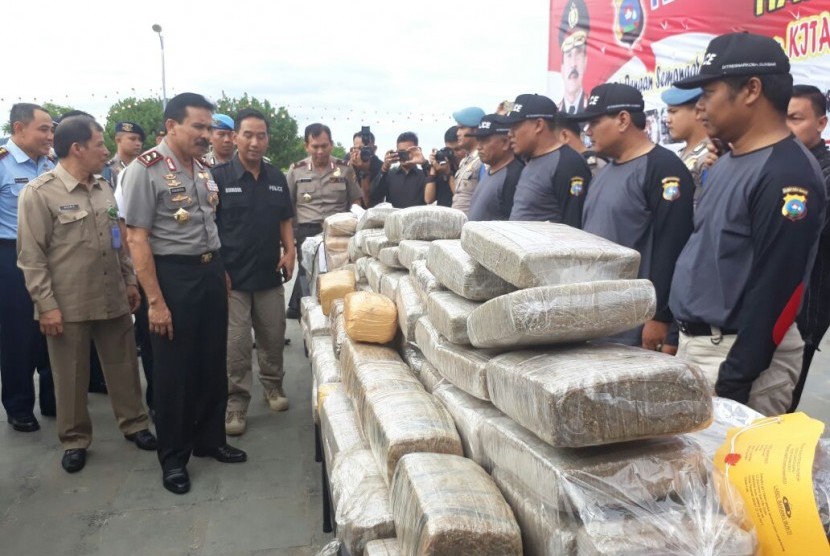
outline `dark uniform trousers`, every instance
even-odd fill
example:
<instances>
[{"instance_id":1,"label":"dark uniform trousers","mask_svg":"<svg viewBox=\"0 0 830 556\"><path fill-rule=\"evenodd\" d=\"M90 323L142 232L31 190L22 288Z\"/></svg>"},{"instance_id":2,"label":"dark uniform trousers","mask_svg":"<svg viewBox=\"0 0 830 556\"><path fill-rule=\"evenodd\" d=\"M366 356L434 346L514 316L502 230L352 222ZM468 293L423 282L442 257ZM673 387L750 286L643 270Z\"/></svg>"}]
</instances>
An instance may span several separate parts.
<instances>
[{"instance_id":1,"label":"dark uniform trousers","mask_svg":"<svg viewBox=\"0 0 830 556\"><path fill-rule=\"evenodd\" d=\"M163 470L186 466L193 448L216 448L226 443L224 423L228 392L226 368L228 305L224 268L218 256L214 255L212 262L204 264L184 262L178 257L155 257L157 277L166 303L171 312L174 335L173 340L157 334L150 334L154 360L154 399L159 460ZM198 260L197 256L185 258Z\"/></svg>"},{"instance_id":2,"label":"dark uniform trousers","mask_svg":"<svg viewBox=\"0 0 830 556\"><path fill-rule=\"evenodd\" d=\"M35 396L33 376L36 369L39 375L39 401L41 412L51 415L55 414L55 396L46 340L40 331L39 324L34 318L33 303L26 287L23 274L17 266L16 242L2 240L0 244L0 283L2 287L0 294L0 371L2 383L2 403L9 416L26 417L33 415Z\"/></svg>"},{"instance_id":3,"label":"dark uniform trousers","mask_svg":"<svg viewBox=\"0 0 830 556\"><path fill-rule=\"evenodd\" d=\"M154 411L153 384L153 376L154 362L148 316L148 302L144 289L139 287L141 298L141 303L139 308L135 314L135 339L137 347L140 349L140 356L145 377L147 383L146 396L146 402L149 409Z\"/></svg>"},{"instance_id":4,"label":"dark uniform trousers","mask_svg":"<svg viewBox=\"0 0 830 556\"><path fill-rule=\"evenodd\" d=\"M298 259L298 271L297 276L289 303L289 310L296 310L298 313L300 309L300 300L303 295L303 282L307 282L308 278L302 263L302 245L307 238L318 234L322 232L322 224L308 223L306 224L298 224L295 232L296 248Z\"/></svg>"}]
</instances>

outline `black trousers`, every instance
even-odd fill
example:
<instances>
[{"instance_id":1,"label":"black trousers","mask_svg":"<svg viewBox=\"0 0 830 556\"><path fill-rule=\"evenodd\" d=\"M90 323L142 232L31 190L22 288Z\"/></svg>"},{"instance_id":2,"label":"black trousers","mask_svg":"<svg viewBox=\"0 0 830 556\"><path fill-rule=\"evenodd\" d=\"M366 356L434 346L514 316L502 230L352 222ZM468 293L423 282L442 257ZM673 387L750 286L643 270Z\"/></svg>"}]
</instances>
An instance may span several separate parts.
<instances>
[{"instance_id":1,"label":"black trousers","mask_svg":"<svg viewBox=\"0 0 830 556\"><path fill-rule=\"evenodd\" d=\"M163 470L186 466L193 448L216 448L226 443L224 423L228 391L226 367L228 306L223 263L216 256L211 263L194 265L166 260L162 257L156 257L157 275L163 296L172 315L173 340L151 333L154 367L153 385L159 460Z\"/></svg>"},{"instance_id":2,"label":"black trousers","mask_svg":"<svg viewBox=\"0 0 830 556\"><path fill-rule=\"evenodd\" d=\"M300 309L300 300L303 296L301 280L306 274L305 270L302 265L302 245L307 238L321 233L322 229L322 224L299 224L295 232L296 246L298 261L298 270L288 307L289 311L295 309L298 313Z\"/></svg>"},{"instance_id":3,"label":"black trousers","mask_svg":"<svg viewBox=\"0 0 830 556\"><path fill-rule=\"evenodd\" d=\"M817 350L817 346L810 343L805 343L801 373L793 392L793 397L789 411L790 413L795 412L799 404L807 378L808 374L814 355Z\"/></svg>"},{"instance_id":4,"label":"black trousers","mask_svg":"<svg viewBox=\"0 0 830 556\"><path fill-rule=\"evenodd\" d=\"M154 409L153 384L154 362L148 316L148 301L143 288L139 288L141 299L141 304L135 315L135 338L136 344L140 352L140 356L145 377L147 383L146 398L146 402L149 409Z\"/></svg>"},{"instance_id":5,"label":"black trousers","mask_svg":"<svg viewBox=\"0 0 830 556\"><path fill-rule=\"evenodd\" d=\"M35 401L34 372L39 374L39 404L42 413L54 415L56 409L54 389L46 341L40 330L38 321L34 320L34 310L32 301L25 284L23 273L17 266L16 243L3 240L0 244L0 379L2 383L2 403L9 417L23 418L33 416Z\"/></svg>"}]
</instances>

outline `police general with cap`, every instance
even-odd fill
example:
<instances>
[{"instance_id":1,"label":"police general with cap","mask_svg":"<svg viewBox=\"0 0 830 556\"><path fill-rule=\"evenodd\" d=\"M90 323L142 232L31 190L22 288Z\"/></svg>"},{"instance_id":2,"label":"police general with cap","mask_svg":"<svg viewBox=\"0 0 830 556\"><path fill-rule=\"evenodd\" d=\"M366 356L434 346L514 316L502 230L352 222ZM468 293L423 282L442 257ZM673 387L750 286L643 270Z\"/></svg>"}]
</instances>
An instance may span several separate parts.
<instances>
[{"instance_id":1,"label":"police general with cap","mask_svg":"<svg viewBox=\"0 0 830 556\"><path fill-rule=\"evenodd\" d=\"M698 74L674 84L681 88L703 87L703 94L698 103L708 134L731 146L731 151L722 156L708 172L695 214L694 231L678 259L671 288L670 306L681 332L678 355L699 364L714 385L715 394L747 404L767 416L787 412L801 367L803 346L795 321L813 263L824 218L826 199L824 181L816 159L788 130L786 117L793 86L789 60L775 39L744 32L718 36L710 42Z\"/></svg>"},{"instance_id":2,"label":"police general with cap","mask_svg":"<svg viewBox=\"0 0 830 556\"><path fill-rule=\"evenodd\" d=\"M248 458L244 452L227 445L224 424L228 390L226 368L229 283L219 254L220 244L215 218L219 197L218 187L201 159L208 147L213 105L199 94L183 93L170 100L165 109L166 138L157 147L144 153L126 169L122 183L129 245L139 279L149 301L148 316L155 362L154 393L159 458L163 473L163 485L172 492L182 494L190 490L190 479L186 468L190 455L211 457L223 463L243 462Z\"/></svg>"},{"instance_id":3,"label":"police general with cap","mask_svg":"<svg viewBox=\"0 0 830 556\"><path fill-rule=\"evenodd\" d=\"M292 165L287 175L288 186L294 204L296 248L299 256L301 252L301 247L306 238L321 233L323 220L329 216L341 212L348 211L353 204L362 204L362 191L358 184L353 169L343 161L331 156L333 145L330 127L315 122L305 128L304 139L308 157ZM291 318L299 318L300 301L302 289L299 277L306 275L301 264L289 304L287 316Z\"/></svg>"}]
</instances>

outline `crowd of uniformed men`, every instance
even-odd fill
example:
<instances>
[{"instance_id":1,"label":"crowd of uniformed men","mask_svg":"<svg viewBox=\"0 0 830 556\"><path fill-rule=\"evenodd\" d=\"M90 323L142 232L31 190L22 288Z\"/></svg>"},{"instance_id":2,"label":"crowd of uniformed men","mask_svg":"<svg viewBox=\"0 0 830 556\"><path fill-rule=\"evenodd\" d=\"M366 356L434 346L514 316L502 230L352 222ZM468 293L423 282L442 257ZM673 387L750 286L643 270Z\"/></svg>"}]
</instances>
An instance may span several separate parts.
<instances>
[{"instance_id":1,"label":"crowd of uniformed men","mask_svg":"<svg viewBox=\"0 0 830 556\"><path fill-rule=\"evenodd\" d=\"M34 372L38 371L40 414L55 417L67 472L82 470L93 437L86 396L99 367L122 434L142 449L157 451L166 489L181 494L190 490L187 462L191 455L232 463L246 461L246 453L227 444L226 435L243 435L251 396L254 340L266 402L275 412L289 409L282 383L286 317L297 318L303 281L297 280L286 311L283 283L292 278L300 246L332 214L385 201L399 208L434 203L463 210L471 220L535 220L568 224L640 251L640 277L651 280L657 292L657 313L647 324L609 340L686 357L704 368L716 394L743 402L768 415L796 408L812 358L830 322L830 230L825 220L830 154L821 136L827 121L827 98L814 86L793 84L788 58L773 39L738 32L712 40L698 75L681 81L663 94L671 138L686 143L679 156L648 138L642 93L624 84L596 86L580 110L560 111L548 97L523 93L491 114L473 106L457 111L443 147L426 155L413 132L404 132L381 160L369 128L356 133L347 159L332 157L332 131L321 123L309 125L303 135L308 156L283 173L266 160L270 129L266 116L250 108L231 116L213 113L214 106L201 95L186 92L169 100L157 146L143 153L144 129L129 121L116 124L117 155L109 161L100 124L83 112L62 115L57 122L37 104L16 104L11 112L12 137L0 152L0 361L3 405L14 430L36 431ZM150 432L138 372L139 349L148 386L147 399L157 436Z\"/></svg>"}]
</instances>

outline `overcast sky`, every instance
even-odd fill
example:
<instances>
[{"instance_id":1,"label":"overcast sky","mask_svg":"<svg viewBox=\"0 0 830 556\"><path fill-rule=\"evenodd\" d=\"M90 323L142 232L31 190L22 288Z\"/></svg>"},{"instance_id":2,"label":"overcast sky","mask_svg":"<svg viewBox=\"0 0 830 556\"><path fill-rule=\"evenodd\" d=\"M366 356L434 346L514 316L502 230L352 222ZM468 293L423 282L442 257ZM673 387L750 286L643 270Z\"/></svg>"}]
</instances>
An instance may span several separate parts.
<instances>
[{"instance_id":1,"label":"overcast sky","mask_svg":"<svg viewBox=\"0 0 830 556\"><path fill-rule=\"evenodd\" d=\"M399 132L416 131L424 148L443 145L443 131L452 124L451 112L475 104L492 113L500 101L525 92L546 93L548 0L472 1L427 0L409 4L367 0L352 3L333 0L270 2L148 0L130 3L95 0L72 2L49 0L45 3L5 2L2 10L4 54L0 82L0 114L5 121L12 103L20 100L69 104L89 112L104 122L108 106L126 96L161 96L160 42L150 26L158 22L164 30L168 98L179 92L195 91L215 100L222 92L235 97L245 92L286 107L301 127L318 120L331 126L335 140L347 145L361 125L371 125L381 149L390 148Z\"/></svg>"}]
</instances>

